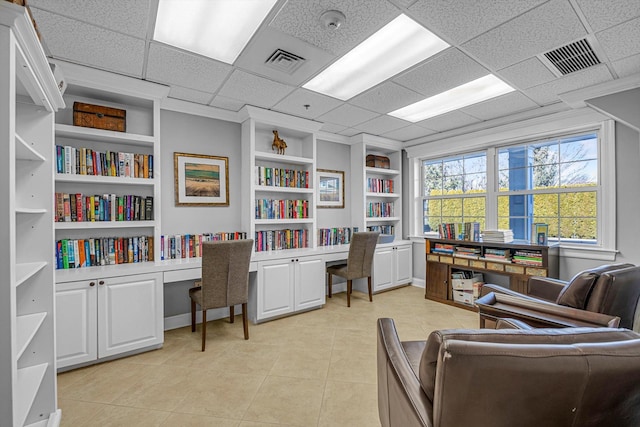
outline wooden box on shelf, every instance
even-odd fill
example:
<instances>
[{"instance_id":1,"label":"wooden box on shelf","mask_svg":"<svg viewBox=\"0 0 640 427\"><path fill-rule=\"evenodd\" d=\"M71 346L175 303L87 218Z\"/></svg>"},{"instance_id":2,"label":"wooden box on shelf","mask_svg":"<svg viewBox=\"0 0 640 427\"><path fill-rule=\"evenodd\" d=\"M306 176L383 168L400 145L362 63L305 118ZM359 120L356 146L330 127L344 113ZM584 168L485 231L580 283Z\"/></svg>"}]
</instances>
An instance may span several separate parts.
<instances>
[{"instance_id":1,"label":"wooden box on shelf","mask_svg":"<svg viewBox=\"0 0 640 427\"><path fill-rule=\"evenodd\" d=\"M126 110L79 102L74 102L73 107L73 125L77 126L108 130L122 132L126 132Z\"/></svg>"},{"instance_id":2,"label":"wooden box on shelf","mask_svg":"<svg viewBox=\"0 0 640 427\"><path fill-rule=\"evenodd\" d=\"M368 167L372 167L388 169L390 168L390 160L388 157L376 155L367 155L366 158L366 166Z\"/></svg>"}]
</instances>

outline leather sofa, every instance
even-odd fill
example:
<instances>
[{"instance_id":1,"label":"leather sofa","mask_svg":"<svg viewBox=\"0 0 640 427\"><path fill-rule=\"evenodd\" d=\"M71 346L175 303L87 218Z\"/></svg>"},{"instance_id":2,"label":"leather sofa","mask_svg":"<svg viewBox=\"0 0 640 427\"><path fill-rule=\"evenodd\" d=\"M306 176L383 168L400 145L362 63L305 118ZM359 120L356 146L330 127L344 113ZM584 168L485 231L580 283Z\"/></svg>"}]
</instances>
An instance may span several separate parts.
<instances>
[{"instance_id":1,"label":"leather sofa","mask_svg":"<svg viewBox=\"0 0 640 427\"><path fill-rule=\"evenodd\" d=\"M528 282L527 296L497 285L485 284L482 289L482 297L475 302L479 310L481 327L485 326L486 321L504 317L520 319L536 327L618 326L624 328L640 331L640 267L629 264L609 264L577 273L569 282L543 277L531 277ZM619 325L610 322L612 317L619 317Z\"/></svg>"},{"instance_id":2,"label":"leather sofa","mask_svg":"<svg viewBox=\"0 0 640 427\"><path fill-rule=\"evenodd\" d=\"M383 427L435 426L440 427L498 427L607 426L628 427L640 425L640 334L625 329L593 328L530 329L520 322L498 321L499 329L455 330L434 331L425 341L400 341L393 319L380 318L377 324L377 346L378 404L380 421ZM517 329L501 329L506 326Z\"/></svg>"}]
</instances>

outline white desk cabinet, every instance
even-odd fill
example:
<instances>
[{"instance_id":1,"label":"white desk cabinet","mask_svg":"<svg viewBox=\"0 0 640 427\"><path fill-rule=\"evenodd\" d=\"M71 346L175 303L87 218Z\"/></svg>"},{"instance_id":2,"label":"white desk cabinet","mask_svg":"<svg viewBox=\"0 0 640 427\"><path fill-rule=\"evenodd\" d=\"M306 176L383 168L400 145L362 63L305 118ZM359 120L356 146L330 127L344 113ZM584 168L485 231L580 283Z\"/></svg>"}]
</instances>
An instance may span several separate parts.
<instances>
[{"instance_id":1,"label":"white desk cabinet","mask_svg":"<svg viewBox=\"0 0 640 427\"><path fill-rule=\"evenodd\" d=\"M161 344L163 340L163 284L161 272L57 284L56 289L57 312L56 317L57 341L57 361L60 368L91 362L103 358Z\"/></svg>"},{"instance_id":2,"label":"white desk cabinet","mask_svg":"<svg viewBox=\"0 0 640 427\"><path fill-rule=\"evenodd\" d=\"M373 285L373 292L377 292L410 283L412 279L412 247L410 241L401 241L391 245L377 246L374 256L373 275L372 279Z\"/></svg>"}]
</instances>

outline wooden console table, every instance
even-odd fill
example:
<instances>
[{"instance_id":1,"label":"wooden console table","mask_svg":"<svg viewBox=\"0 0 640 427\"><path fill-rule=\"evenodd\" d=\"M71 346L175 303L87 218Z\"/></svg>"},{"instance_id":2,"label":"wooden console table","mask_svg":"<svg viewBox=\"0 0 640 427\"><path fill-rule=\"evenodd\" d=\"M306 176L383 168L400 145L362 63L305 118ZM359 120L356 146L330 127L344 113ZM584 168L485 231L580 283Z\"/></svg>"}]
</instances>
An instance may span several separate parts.
<instances>
[{"instance_id":1,"label":"wooden console table","mask_svg":"<svg viewBox=\"0 0 640 427\"><path fill-rule=\"evenodd\" d=\"M426 283L425 298L475 311L475 306L454 301L451 284L451 272L464 270L478 273L503 275L509 277L509 288L520 293L527 294L527 283L530 276L558 277L558 246L544 246L531 244L520 241L515 241L511 243L496 243L426 238L425 242L426 262ZM541 265L528 265L518 264L511 261L501 261L486 258L487 251L492 249L507 250L511 256L518 251L522 251L540 254L542 259ZM477 256L457 255L455 250L458 246L468 248L474 248L479 252ZM447 253L437 252L437 246L443 245L453 247L454 253Z\"/></svg>"}]
</instances>

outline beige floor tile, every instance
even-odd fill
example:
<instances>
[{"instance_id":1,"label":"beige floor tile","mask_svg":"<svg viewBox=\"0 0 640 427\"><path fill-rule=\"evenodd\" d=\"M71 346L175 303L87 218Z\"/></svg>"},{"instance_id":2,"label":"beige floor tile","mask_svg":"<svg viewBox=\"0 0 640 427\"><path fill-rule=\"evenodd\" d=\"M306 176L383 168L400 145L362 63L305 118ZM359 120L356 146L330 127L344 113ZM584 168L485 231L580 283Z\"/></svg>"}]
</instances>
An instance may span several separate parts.
<instances>
[{"instance_id":1,"label":"beige floor tile","mask_svg":"<svg viewBox=\"0 0 640 427\"><path fill-rule=\"evenodd\" d=\"M330 361L331 353L330 349L323 351L294 348L281 350L277 359L269 374L270 375L298 378L317 379L326 379Z\"/></svg>"},{"instance_id":2,"label":"beige floor tile","mask_svg":"<svg viewBox=\"0 0 640 427\"><path fill-rule=\"evenodd\" d=\"M211 361L206 369L230 373L256 374L263 375L271 370L275 363L281 351L281 347L270 345L254 343L249 340L235 343L226 351Z\"/></svg>"},{"instance_id":3,"label":"beige floor tile","mask_svg":"<svg viewBox=\"0 0 640 427\"><path fill-rule=\"evenodd\" d=\"M161 426L166 419L170 416L170 412L158 411L111 405L105 405L105 407L97 414L89 425L93 426L108 427L146 427Z\"/></svg>"},{"instance_id":4,"label":"beige floor tile","mask_svg":"<svg viewBox=\"0 0 640 427\"><path fill-rule=\"evenodd\" d=\"M335 427L355 427L359 426L366 427L374 427L380 425L377 406L377 389L376 385L343 382L337 381L328 381L326 385L318 426Z\"/></svg>"},{"instance_id":5,"label":"beige floor tile","mask_svg":"<svg viewBox=\"0 0 640 427\"><path fill-rule=\"evenodd\" d=\"M301 426L313 426L317 424L325 384L324 380L317 380L281 377L275 376L268 376L264 382L242 420L278 423Z\"/></svg>"},{"instance_id":6,"label":"beige floor tile","mask_svg":"<svg viewBox=\"0 0 640 427\"><path fill-rule=\"evenodd\" d=\"M239 425L240 421L200 415L177 413L172 413L164 422L161 426L166 427L238 427Z\"/></svg>"},{"instance_id":7,"label":"beige floor tile","mask_svg":"<svg viewBox=\"0 0 640 427\"><path fill-rule=\"evenodd\" d=\"M362 383L376 384L377 379L376 350L354 352L348 349L335 349L332 353L327 379L330 381L344 381Z\"/></svg>"},{"instance_id":8,"label":"beige floor tile","mask_svg":"<svg viewBox=\"0 0 640 427\"><path fill-rule=\"evenodd\" d=\"M61 426L85 426L94 425L93 423L94 419L106 405L92 402L84 402L70 399L58 398L58 405L62 412L61 422Z\"/></svg>"}]
</instances>

